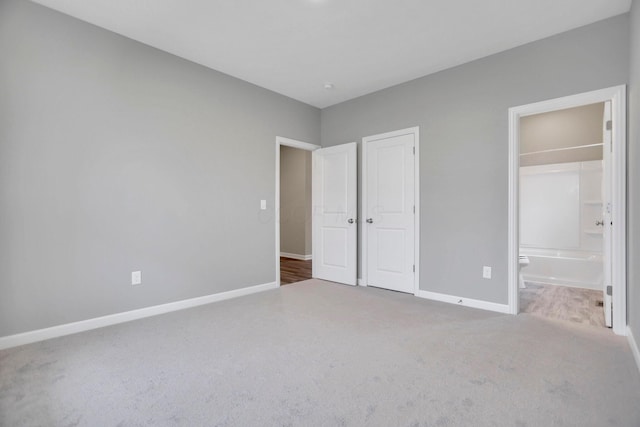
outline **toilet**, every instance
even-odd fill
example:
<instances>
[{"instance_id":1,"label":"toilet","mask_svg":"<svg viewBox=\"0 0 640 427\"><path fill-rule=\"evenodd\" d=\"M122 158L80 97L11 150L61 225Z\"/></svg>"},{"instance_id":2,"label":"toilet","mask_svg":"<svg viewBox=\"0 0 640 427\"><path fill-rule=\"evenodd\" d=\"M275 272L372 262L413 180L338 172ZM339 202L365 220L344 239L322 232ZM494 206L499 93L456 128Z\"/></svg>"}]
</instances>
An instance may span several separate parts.
<instances>
[{"instance_id":1,"label":"toilet","mask_svg":"<svg viewBox=\"0 0 640 427\"><path fill-rule=\"evenodd\" d=\"M519 255L519 288L522 289L526 288L523 277L522 273L522 269L530 264L530 262L529 258L525 255Z\"/></svg>"}]
</instances>

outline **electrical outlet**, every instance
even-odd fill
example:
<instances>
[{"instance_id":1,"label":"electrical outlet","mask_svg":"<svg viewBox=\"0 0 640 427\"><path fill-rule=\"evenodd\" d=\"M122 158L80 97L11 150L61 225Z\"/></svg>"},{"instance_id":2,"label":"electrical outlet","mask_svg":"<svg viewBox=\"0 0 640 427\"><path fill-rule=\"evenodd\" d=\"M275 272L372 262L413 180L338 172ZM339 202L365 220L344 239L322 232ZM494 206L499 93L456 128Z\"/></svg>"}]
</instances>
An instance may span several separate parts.
<instances>
[{"instance_id":1,"label":"electrical outlet","mask_svg":"<svg viewBox=\"0 0 640 427\"><path fill-rule=\"evenodd\" d=\"M266 210L267 207L266 200L261 200L260 203L260 209L262 210Z\"/></svg>"},{"instance_id":2,"label":"electrical outlet","mask_svg":"<svg viewBox=\"0 0 640 427\"><path fill-rule=\"evenodd\" d=\"M135 271L131 273L131 284L134 285L140 285L141 283L141 271Z\"/></svg>"},{"instance_id":3,"label":"electrical outlet","mask_svg":"<svg viewBox=\"0 0 640 427\"><path fill-rule=\"evenodd\" d=\"M487 279L491 279L492 273L492 268L489 266L483 266L483 278Z\"/></svg>"}]
</instances>

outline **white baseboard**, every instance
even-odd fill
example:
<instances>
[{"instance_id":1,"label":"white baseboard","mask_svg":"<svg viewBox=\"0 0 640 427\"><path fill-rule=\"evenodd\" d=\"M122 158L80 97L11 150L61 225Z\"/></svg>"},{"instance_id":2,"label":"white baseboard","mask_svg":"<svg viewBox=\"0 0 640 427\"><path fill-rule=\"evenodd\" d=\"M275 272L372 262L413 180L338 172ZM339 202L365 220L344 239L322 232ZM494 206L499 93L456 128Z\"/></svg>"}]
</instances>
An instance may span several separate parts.
<instances>
[{"instance_id":1,"label":"white baseboard","mask_svg":"<svg viewBox=\"0 0 640 427\"><path fill-rule=\"evenodd\" d=\"M305 261L312 260L312 256L311 254L307 255L294 254L292 253L280 252L280 256L282 257Z\"/></svg>"},{"instance_id":2,"label":"white baseboard","mask_svg":"<svg viewBox=\"0 0 640 427\"><path fill-rule=\"evenodd\" d=\"M509 308L508 304L501 304L467 298L420 290L415 295L418 297L438 301L469 307L491 311L508 314L509 312Z\"/></svg>"},{"instance_id":3,"label":"white baseboard","mask_svg":"<svg viewBox=\"0 0 640 427\"><path fill-rule=\"evenodd\" d=\"M636 363L639 370L640 370L640 350L637 342L633 333L633 332L629 326L627 326L627 338L634 357Z\"/></svg>"},{"instance_id":4,"label":"white baseboard","mask_svg":"<svg viewBox=\"0 0 640 427\"><path fill-rule=\"evenodd\" d=\"M277 282L267 283L219 293L158 305L85 320L3 337L0 337L0 350L53 338L90 330L121 323L202 305L278 288Z\"/></svg>"},{"instance_id":5,"label":"white baseboard","mask_svg":"<svg viewBox=\"0 0 640 427\"><path fill-rule=\"evenodd\" d=\"M357 285L360 286L366 286L366 285L363 280L362 278L357 278Z\"/></svg>"}]
</instances>

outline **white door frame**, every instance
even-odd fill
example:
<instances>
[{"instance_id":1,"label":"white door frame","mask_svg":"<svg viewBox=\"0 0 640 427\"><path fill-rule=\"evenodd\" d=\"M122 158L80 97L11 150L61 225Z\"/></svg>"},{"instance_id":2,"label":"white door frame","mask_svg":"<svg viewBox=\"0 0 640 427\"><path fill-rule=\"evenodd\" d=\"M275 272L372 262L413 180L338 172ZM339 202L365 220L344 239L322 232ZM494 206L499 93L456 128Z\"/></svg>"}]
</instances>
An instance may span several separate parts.
<instances>
[{"instance_id":1,"label":"white door frame","mask_svg":"<svg viewBox=\"0 0 640 427\"><path fill-rule=\"evenodd\" d=\"M519 165L520 143L520 118L531 115L607 101L611 101L612 113L612 193L611 197L613 208L612 217L612 248L611 252L612 266L612 281L614 285L613 300L613 332L618 335L627 335L626 303L626 143L626 84L599 90L509 108L509 192L508 215L508 291L509 313L519 314L519 292L518 288L519 258Z\"/></svg>"},{"instance_id":2,"label":"white door frame","mask_svg":"<svg viewBox=\"0 0 640 427\"><path fill-rule=\"evenodd\" d=\"M419 295L420 250L420 189L419 185L420 181L419 168L419 126L399 130L370 136L362 138L362 165L360 174L361 186L362 190L361 201L362 211L361 218L366 218L367 212L365 211L367 204L367 183L366 179L367 169L366 161L367 157L367 142L410 134L414 134L414 144L415 148L414 159L414 201L415 205L414 226L414 262L415 266L414 283L414 295ZM361 279L357 281L360 286L368 286L367 269L368 265L367 242L367 234L364 229L364 223L360 239L361 249Z\"/></svg>"},{"instance_id":3,"label":"white door frame","mask_svg":"<svg viewBox=\"0 0 640 427\"><path fill-rule=\"evenodd\" d=\"M312 144L296 140L278 136L276 136L275 165L275 199L274 203L275 219L275 258L276 278L275 282L279 286L281 285L280 264L280 162L281 146L286 146L300 149L308 151L314 151L321 148L319 145ZM312 259L313 257L313 246L312 248Z\"/></svg>"}]
</instances>

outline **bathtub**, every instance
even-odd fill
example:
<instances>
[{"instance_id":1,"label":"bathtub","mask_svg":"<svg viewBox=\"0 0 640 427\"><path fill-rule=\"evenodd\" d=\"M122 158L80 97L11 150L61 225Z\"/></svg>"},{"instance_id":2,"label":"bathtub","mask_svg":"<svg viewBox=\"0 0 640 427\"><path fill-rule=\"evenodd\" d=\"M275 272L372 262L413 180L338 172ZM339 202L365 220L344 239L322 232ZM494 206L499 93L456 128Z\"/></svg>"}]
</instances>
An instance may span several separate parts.
<instances>
[{"instance_id":1,"label":"bathtub","mask_svg":"<svg viewBox=\"0 0 640 427\"><path fill-rule=\"evenodd\" d=\"M582 251L544 249L520 248L520 255L527 255L530 261L530 265L522 269L523 279L527 281L598 290L603 290L604 271L602 254Z\"/></svg>"}]
</instances>

